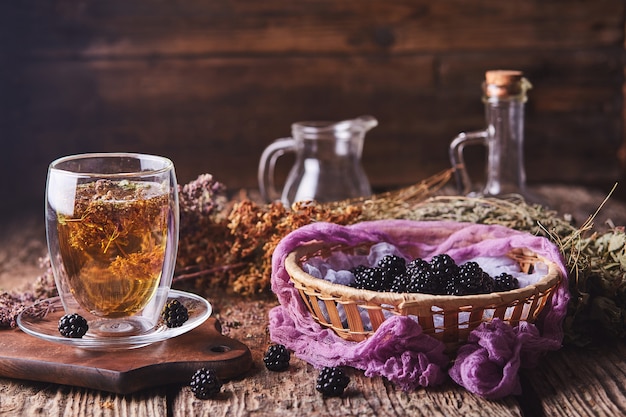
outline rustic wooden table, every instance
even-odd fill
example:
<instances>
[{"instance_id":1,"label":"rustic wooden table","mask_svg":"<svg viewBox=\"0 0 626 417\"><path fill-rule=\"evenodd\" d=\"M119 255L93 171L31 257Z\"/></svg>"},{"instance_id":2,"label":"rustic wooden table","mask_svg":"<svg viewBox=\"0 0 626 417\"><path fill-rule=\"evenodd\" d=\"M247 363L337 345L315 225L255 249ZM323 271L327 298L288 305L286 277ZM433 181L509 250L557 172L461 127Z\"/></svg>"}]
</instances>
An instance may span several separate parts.
<instances>
[{"instance_id":1,"label":"rustic wooden table","mask_svg":"<svg viewBox=\"0 0 626 417\"><path fill-rule=\"evenodd\" d=\"M484 400L451 383L435 388L404 392L382 378L367 378L361 371L348 370L351 382L342 398L324 398L313 388L317 370L299 358L292 358L290 367L286 372L276 373L268 371L263 365L262 356L270 340L267 332L268 312L277 303L272 295L253 298L244 298L211 293L205 295L214 307L214 316L221 322L224 334L245 343L252 353L252 368L239 378L225 381L221 394L212 400L197 400L186 385L172 384L123 395L65 385L0 378L0 416L221 416L285 416L289 415L368 416L404 415L425 416L469 415L474 416L611 416L626 415L626 344L617 342L588 349L566 347L545 357L537 368L521 372L523 394L496 401ZM42 223L37 214L22 213L3 224L0 230L0 290L20 288L40 273L36 260L45 249ZM555 208L585 217L594 211L605 196L601 192L591 193L583 189L567 187L543 187L538 190L549 196ZM610 201L595 221L600 227L608 217L618 224L625 224L626 204Z\"/></svg>"}]
</instances>

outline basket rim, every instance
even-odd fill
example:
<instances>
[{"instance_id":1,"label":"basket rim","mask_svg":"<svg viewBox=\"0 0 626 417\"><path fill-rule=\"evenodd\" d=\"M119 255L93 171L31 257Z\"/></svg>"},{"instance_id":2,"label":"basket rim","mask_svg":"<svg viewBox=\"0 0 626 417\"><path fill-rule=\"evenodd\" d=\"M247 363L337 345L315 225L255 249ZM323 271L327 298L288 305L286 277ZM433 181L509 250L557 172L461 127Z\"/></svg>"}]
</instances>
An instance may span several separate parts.
<instances>
[{"instance_id":1,"label":"basket rim","mask_svg":"<svg viewBox=\"0 0 626 417\"><path fill-rule=\"evenodd\" d=\"M485 306L507 304L517 301L527 299L535 295L548 291L559 283L561 279L561 272L555 263L525 248L517 248L507 254L516 259L523 258L534 259L548 265L548 273L537 281L524 287L508 291L491 293L459 296L451 295L440 295L417 293L397 293L358 289L341 284L333 283L322 278L315 277L305 272L299 265L299 260L306 256L328 248L328 243L317 241L313 241L301 245L288 254L284 261L285 268L292 282L317 291L330 297L357 303L372 304L387 304L402 308L429 303L438 307L457 308L468 306L480 307Z\"/></svg>"}]
</instances>

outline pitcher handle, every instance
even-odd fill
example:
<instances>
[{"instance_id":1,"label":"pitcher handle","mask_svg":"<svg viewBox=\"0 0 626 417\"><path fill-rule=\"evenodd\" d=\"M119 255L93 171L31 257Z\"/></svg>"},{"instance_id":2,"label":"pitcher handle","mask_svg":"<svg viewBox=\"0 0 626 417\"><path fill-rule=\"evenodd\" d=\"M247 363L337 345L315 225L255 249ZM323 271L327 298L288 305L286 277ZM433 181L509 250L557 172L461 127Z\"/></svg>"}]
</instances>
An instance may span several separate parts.
<instances>
[{"instance_id":1,"label":"pitcher handle","mask_svg":"<svg viewBox=\"0 0 626 417\"><path fill-rule=\"evenodd\" d=\"M464 161L463 150L466 145L482 144L486 146L489 135L487 130L473 132L461 133L454 138L450 145L449 152L451 163L455 171L456 180L459 193L463 195L469 194L472 190L472 184Z\"/></svg>"},{"instance_id":2,"label":"pitcher handle","mask_svg":"<svg viewBox=\"0 0 626 417\"><path fill-rule=\"evenodd\" d=\"M258 182L261 195L266 202L270 202L281 198L281 193L276 189L275 182L275 166L278 158L288 152L295 152L295 140L290 137L277 139L265 148L261 156L258 169Z\"/></svg>"}]
</instances>

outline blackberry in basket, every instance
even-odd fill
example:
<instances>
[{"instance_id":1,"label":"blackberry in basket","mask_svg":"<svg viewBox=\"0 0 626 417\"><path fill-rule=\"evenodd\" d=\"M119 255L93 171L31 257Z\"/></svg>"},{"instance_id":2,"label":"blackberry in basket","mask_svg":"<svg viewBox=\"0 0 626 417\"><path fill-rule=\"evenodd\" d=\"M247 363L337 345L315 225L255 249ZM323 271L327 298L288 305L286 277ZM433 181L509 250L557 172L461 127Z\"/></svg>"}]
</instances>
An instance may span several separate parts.
<instances>
[{"instance_id":1,"label":"blackberry in basket","mask_svg":"<svg viewBox=\"0 0 626 417\"><path fill-rule=\"evenodd\" d=\"M480 293L483 283L483 278L484 272L477 262L470 261L462 265L458 270L458 274L452 277L452 279L447 282L446 289L446 293L452 295L468 295Z\"/></svg>"},{"instance_id":2,"label":"blackberry in basket","mask_svg":"<svg viewBox=\"0 0 626 417\"><path fill-rule=\"evenodd\" d=\"M387 255L380 259L377 266L383 269L383 270L387 270L393 273L398 274L406 270L406 261L404 258L394 255Z\"/></svg>"},{"instance_id":3,"label":"blackberry in basket","mask_svg":"<svg viewBox=\"0 0 626 417\"><path fill-rule=\"evenodd\" d=\"M418 270L411 275L410 281L407 285L407 292L413 293L434 294L445 294L445 288L440 276L433 273L429 268L427 269Z\"/></svg>"},{"instance_id":4,"label":"blackberry in basket","mask_svg":"<svg viewBox=\"0 0 626 417\"><path fill-rule=\"evenodd\" d=\"M406 261L404 258L394 255L386 255L380 260L377 265L382 271L382 283L381 285L383 288L390 289L393 282L396 277L400 276L406 272Z\"/></svg>"},{"instance_id":5,"label":"blackberry in basket","mask_svg":"<svg viewBox=\"0 0 626 417\"><path fill-rule=\"evenodd\" d=\"M383 273L381 268L375 267L356 267L353 272L355 277L355 280L353 286L358 289L361 289L377 291L385 291L387 287L386 286L383 280Z\"/></svg>"},{"instance_id":6,"label":"blackberry in basket","mask_svg":"<svg viewBox=\"0 0 626 417\"><path fill-rule=\"evenodd\" d=\"M447 254L434 255L430 262L430 266L431 270L434 274L439 276L443 278L452 277L457 275L459 271L459 268L454 259Z\"/></svg>"},{"instance_id":7,"label":"blackberry in basket","mask_svg":"<svg viewBox=\"0 0 626 417\"><path fill-rule=\"evenodd\" d=\"M407 287L411 280L410 276L406 271L400 275L396 276L393 280L390 287L390 292L399 293L403 293L408 291Z\"/></svg>"},{"instance_id":8,"label":"blackberry in basket","mask_svg":"<svg viewBox=\"0 0 626 417\"><path fill-rule=\"evenodd\" d=\"M411 276L415 276L416 275L421 271L426 270L430 270L430 264L421 258L415 258L406 265L406 269L407 273Z\"/></svg>"},{"instance_id":9,"label":"blackberry in basket","mask_svg":"<svg viewBox=\"0 0 626 417\"><path fill-rule=\"evenodd\" d=\"M349 285L356 288L357 288L362 285L361 283L364 278L364 275L368 269L370 269L368 266L364 265L359 265L350 269L350 271L353 275L354 277L354 281Z\"/></svg>"},{"instance_id":10,"label":"blackberry in basket","mask_svg":"<svg viewBox=\"0 0 626 417\"><path fill-rule=\"evenodd\" d=\"M519 284L518 279L509 274L505 273L502 273L494 278L494 291L509 291L518 288Z\"/></svg>"},{"instance_id":11,"label":"blackberry in basket","mask_svg":"<svg viewBox=\"0 0 626 417\"><path fill-rule=\"evenodd\" d=\"M58 324L58 329L61 334L65 337L72 338L82 338L87 332L89 327L87 322L85 318L76 313L68 314L61 317Z\"/></svg>"},{"instance_id":12,"label":"blackberry in basket","mask_svg":"<svg viewBox=\"0 0 626 417\"><path fill-rule=\"evenodd\" d=\"M485 272L483 272L481 288L480 289L480 293L487 294L488 294L495 291L495 283L494 279Z\"/></svg>"},{"instance_id":13,"label":"blackberry in basket","mask_svg":"<svg viewBox=\"0 0 626 417\"><path fill-rule=\"evenodd\" d=\"M196 371L192 377L190 384L190 387L196 398L204 400L209 398L217 394L221 390L222 384L213 369L201 368Z\"/></svg>"},{"instance_id":14,"label":"blackberry in basket","mask_svg":"<svg viewBox=\"0 0 626 417\"><path fill-rule=\"evenodd\" d=\"M280 344L275 344L269 346L264 356L263 360L267 369L272 370L270 371L280 372L288 369L290 360L290 353L284 345Z\"/></svg>"},{"instance_id":15,"label":"blackberry in basket","mask_svg":"<svg viewBox=\"0 0 626 417\"><path fill-rule=\"evenodd\" d=\"M340 367L324 367L318 376L316 383L316 390L324 395L324 396L331 397L341 396L349 383L350 379Z\"/></svg>"}]
</instances>

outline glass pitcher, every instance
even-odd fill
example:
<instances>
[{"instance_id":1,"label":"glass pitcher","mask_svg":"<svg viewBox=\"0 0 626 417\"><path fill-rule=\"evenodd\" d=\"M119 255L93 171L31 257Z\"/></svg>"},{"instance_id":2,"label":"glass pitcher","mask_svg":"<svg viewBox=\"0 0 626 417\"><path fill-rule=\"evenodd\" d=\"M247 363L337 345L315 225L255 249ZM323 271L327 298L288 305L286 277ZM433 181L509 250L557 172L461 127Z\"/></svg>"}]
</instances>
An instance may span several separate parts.
<instances>
[{"instance_id":1,"label":"glass pitcher","mask_svg":"<svg viewBox=\"0 0 626 417\"><path fill-rule=\"evenodd\" d=\"M528 199L529 195L526 190L526 178L523 155L524 123L524 106L527 99L527 90L532 87L520 71L499 70L487 71L483 85L483 99L487 126L484 130L459 134L450 144L450 157L452 165L456 170L459 192L464 195L502 196L513 194L518 194ZM483 144L487 149L486 183L482 191L477 193L474 189L464 162L463 153L465 145Z\"/></svg>"},{"instance_id":2,"label":"glass pitcher","mask_svg":"<svg viewBox=\"0 0 626 417\"><path fill-rule=\"evenodd\" d=\"M362 116L354 119L337 122L297 122L292 125L292 137L277 139L264 150L259 163L258 178L261 195L267 201L281 200L289 208L295 201L307 201L328 202L371 195L371 187L361 163L361 157L365 134L379 123L371 116ZM281 192L276 189L274 172L277 159L286 153L295 153L296 159Z\"/></svg>"}]
</instances>

